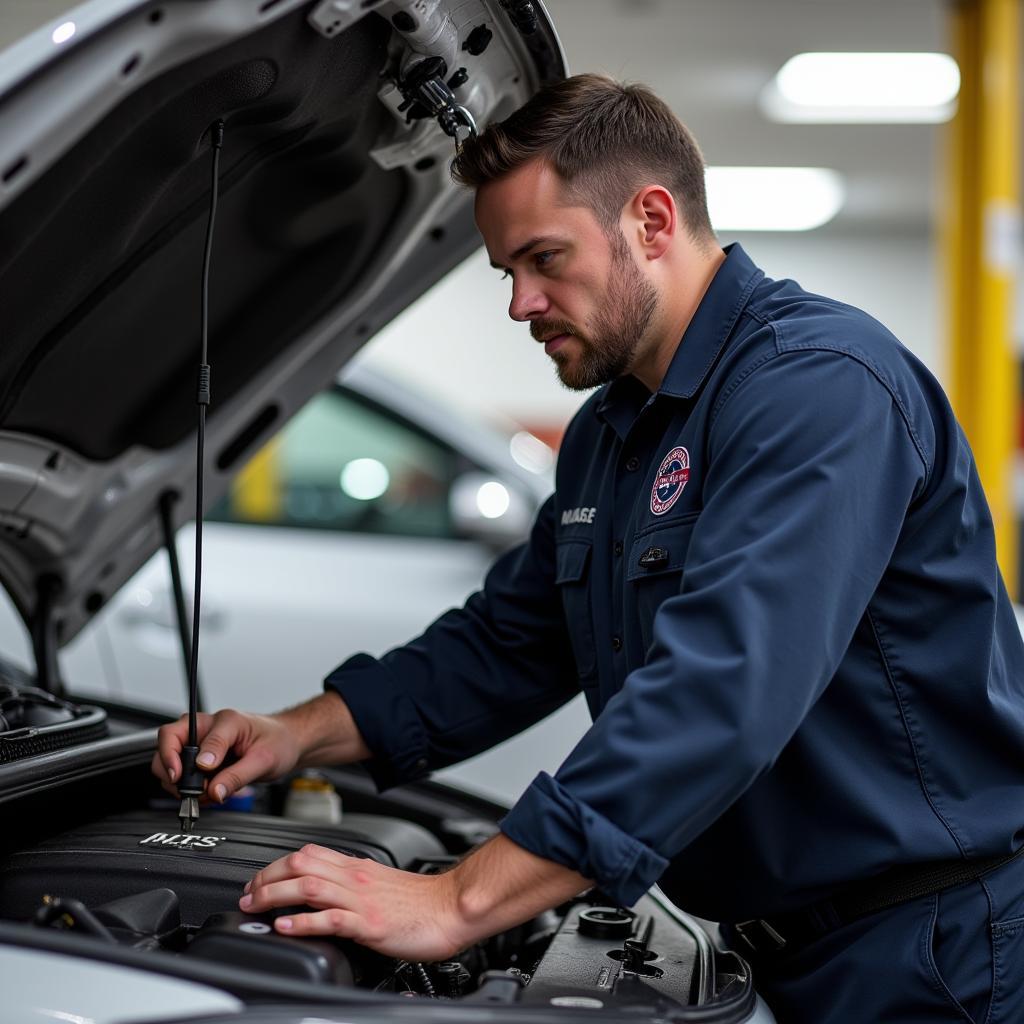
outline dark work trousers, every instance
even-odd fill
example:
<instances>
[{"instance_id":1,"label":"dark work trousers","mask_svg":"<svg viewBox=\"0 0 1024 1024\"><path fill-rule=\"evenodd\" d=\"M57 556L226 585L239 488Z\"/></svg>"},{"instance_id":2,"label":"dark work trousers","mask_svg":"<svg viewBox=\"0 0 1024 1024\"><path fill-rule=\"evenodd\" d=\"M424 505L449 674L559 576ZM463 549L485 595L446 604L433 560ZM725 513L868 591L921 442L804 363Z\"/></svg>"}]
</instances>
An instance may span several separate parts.
<instances>
[{"instance_id":1,"label":"dark work trousers","mask_svg":"<svg viewBox=\"0 0 1024 1024\"><path fill-rule=\"evenodd\" d=\"M749 955L756 987L782 1024L1024 1024L1024 860L1019 860L973 882L879 912L845 926L790 955Z\"/></svg>"}]
</instances>

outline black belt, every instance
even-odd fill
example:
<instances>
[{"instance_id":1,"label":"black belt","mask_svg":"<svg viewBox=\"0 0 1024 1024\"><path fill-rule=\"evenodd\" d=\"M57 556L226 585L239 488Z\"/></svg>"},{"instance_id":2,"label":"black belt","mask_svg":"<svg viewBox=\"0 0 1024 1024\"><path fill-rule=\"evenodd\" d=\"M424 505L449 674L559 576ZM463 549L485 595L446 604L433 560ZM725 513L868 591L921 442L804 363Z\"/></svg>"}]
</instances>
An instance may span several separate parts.
<instances>
[{"instance_id":1,"label":"black belt","mask_svg":"<svg viewBox=\"0 0 1024 1024\"><path fill-rule=\"evenodd\" d=\"M749 949L758 954L775 954L793 951L847 924L876 912L976 880L1024 855L1023 846L1014 853L998 855L984 859L932 862L895 867L878 876L848 885L831 898L793 912L737 923L731 926Z\"/></svg>"}]
</instances>

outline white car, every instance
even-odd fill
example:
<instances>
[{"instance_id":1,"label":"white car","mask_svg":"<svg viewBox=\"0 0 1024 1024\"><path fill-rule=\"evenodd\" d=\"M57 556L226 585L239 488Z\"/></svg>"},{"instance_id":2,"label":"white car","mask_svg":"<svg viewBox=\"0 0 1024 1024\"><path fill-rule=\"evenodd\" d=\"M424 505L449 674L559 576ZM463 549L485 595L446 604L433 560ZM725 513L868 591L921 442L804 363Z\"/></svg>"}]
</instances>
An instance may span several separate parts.
<instances>
[{"instance_id":1,"label":"white car","mask_svg":"<svg viewBox=\"0 0 1024 1024\"><path fill-rule=\"evenodd\" d=\"M232 706L267 712L316 691L325 675L347 656L364 650L376 655L418 634L433 618L477 589L496 550L524 538L537 506L550 490L550 452L536 438L492 436L479 425L462 423L390 381L360 368L311 400L239 473L225 496L208 511L205 524L200 661L204 702L210 707ZM183 706L186 676L166 552L159 552L132 578L68 648L61 665L78 692L137 701L173 713ZM188 605L191 609L194 531L190 525L178 535L178 552ZM538 474L522 469L511 456L511 442L532 453Z\"/></svg>"}]
</instances>

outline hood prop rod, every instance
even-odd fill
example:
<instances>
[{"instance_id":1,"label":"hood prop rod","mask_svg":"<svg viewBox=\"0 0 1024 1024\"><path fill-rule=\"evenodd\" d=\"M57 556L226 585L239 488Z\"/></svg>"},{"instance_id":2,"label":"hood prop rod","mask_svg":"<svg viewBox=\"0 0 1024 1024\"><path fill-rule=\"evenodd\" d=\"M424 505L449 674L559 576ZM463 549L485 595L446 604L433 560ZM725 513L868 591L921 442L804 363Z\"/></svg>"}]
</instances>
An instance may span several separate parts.
<instances>
[{"instance_id":1,"label":"hood prop rod","mask_svg":"<svg viewBox=\"0 0 1024 1024\"><path fill-rule=\"evenodd\" d=\"M201 595L204 458L206 410L210 402L210 367L208 363L208 301L210 264L219 185L219 159L224 137L224 122L218 119L209 129L212 156L210 205L203 259L201 294L201 359L198 378L197 399L198 408L194 585L193 620L189 678L188 742L181 751L182 773L178 788L182 799L179 811L179 820L183 832L190 833L199 815L199 799L205 788L205 775L196 762L199 753L197 724L198 702L198 661Z\"/></svg>"},{"instance_id":2,"label":"hood prop rod","mask_svg":"<svg viewBox=\"0 0 1024 1024\"><path fill-rule=\"evenodd\" d=\"M173 506L181 497L175 490L167 490L160 495L159 506L162 533L168 558L175 608L175 613L183 659L187 700L190 692L191 650L192 644L178 555L176 547L172 511ZM201 683L197 674L196 687L196 707L198 712L204 711Z\"/></svg>"}]
</instances>

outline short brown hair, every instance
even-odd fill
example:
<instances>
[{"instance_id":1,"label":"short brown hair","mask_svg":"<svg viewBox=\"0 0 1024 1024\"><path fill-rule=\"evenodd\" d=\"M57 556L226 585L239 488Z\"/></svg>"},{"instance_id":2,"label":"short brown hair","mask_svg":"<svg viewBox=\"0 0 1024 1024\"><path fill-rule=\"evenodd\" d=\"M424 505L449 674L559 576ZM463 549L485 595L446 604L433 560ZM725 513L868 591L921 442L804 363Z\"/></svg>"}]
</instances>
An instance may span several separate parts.
<instances>
[{"instance_id":1,"label":"short brown hair","mask_svg":"<svg viewBox=\"0 0 1024 1024\"><path fill-rule=\"evenodd\" d=\"M569 188L574 199L591 208L608 234L617 229L622 208L636 190L648 183L664 184L672 193L691 237L700 242L714 238L707 210L703 157L693 136L661 99L643 85L621 83L599 74L580 74L544 87L504 121L490 125L481 135L467 139L452 164L452 177L459 183L476 188L499 178L538 156L548 160Z\"/></svg>"}]
</instances>

